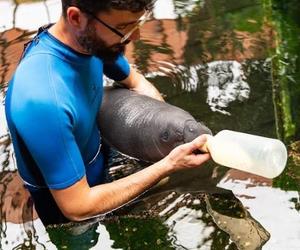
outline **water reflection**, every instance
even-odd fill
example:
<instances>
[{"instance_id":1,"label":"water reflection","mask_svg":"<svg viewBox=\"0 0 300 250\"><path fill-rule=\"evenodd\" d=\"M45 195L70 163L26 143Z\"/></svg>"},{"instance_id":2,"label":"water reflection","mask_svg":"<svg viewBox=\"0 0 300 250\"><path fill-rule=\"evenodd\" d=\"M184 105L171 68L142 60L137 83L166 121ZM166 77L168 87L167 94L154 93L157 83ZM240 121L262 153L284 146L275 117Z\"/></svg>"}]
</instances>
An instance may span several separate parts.
<instances>
[{"instance_id":1,"label":"water reflection","mask_svg":"<svg viewBox=\"0 0 300 250\"><path fill-rule=\"evenodd\" d=\"M297 249L300 244L299 218L300 202L298 179L300 175L295 169L299 169L299 142L291 143L289 169L293 170L274 182L270 180L217 166L211 163L200 169L172 175L167 181L152 189L131 204L111 214L104 221L101 217L93 221L49 228L45 229L37 217L28 194L23 187L16 171L12 148L4 120L4 107L0 104L0 160L1 172L0 176L1 220L1 249L54 249L59 248L82 249L213 249ZM281 115L274 111L272 77L274 66L269 54L276 48L275 39L276 31L266 16L262 1L212 0L201 1L179 0L158 0L154 13L155 18L147 23L141 33L142 39L129 46L127 53L131 63L148 76L162 92L168 101L189 111L199 120L204 121L215 132L225 128L272 137L276 136L275 120ZM18 61L23 45L40 25L57 20L60 13L60 0L50 0L33 3L22 3L15 5L13 1L0 1L0 10L6 9L0 16L0 60L1 104L3 102L6 85ZM110 172L112 180L128 175L148 165L147 164L119 156L114 162ZM271 188L274 183L281 188ZM283 191L287 186L289 191Z\"/></svg>"},{"instance_id":2,"label":"water reflection","mask_svg":"<svg viewBox=\"0 0 300 250\"><path fill-rule=\"evenodd\" d=\"M29 30L37 30L41 26L47 23L54 22L57 20L60 14L61 4L61 0L40 0L36 1L26 0L7 0L3 1L0 1L0 9L6 11L2 11L0 17L0 30L6 30L17 27L22 29Z\"/></svg>"},{"instance_id":3,"label":"water reflection","mask_svg":"<svg viewBox=\"0 0 300 250\"><path fill-rule=\"evenodd\" d=\"M176 192L172 192L159 199L157 194L150 198L137 202L132 206L123 211L124 215L116 219L111 222L106 220L105 224L114 242L113 247L127 249L131 246L137 246L134 240L138 234L146 235L151 232L151 238L147 237L140 237L145 241L139 243L141 248L146 249L153 249L146 246L155 245L155 249L238 249L259 249L270 237L267 231L256 221L249 215L239 200L236 199L231 192L220 192L223 194L189 193L180 194ZM121 232L118 236L113 233L115 229ZM142 216L140 211L145 211L146 208L148 212ZM143 222L148 224L146 228L142 226ZM136 223L138 218L141 223ZM159 232L156 228L160 228Z\"/></svg>"},{"instance_id":4,"label":"water reflection","mask_svg":"<svg viewBox=\"0 0 300 250\"><path fill-rule=\"evenodd\" d=\"M0 33L0 63L1 61L0 69L1 91L1 101L3 104L3 94L4 94L9 80L18 62L24 46L24 44L34 32L31 32L20 29L10 29Z\"/></svg>"},{"instance_id":5,"label":"water reflection","mask_svg":"<svg viewBox=\"0 0 300 250\"><path fill-rule=\"evenodd\" d=\"M242 204L231 192L224 189L216 188L217 184L224 175L224 169L218 169L211 165L203 168L202 171L192 170L186 172L183 179L183 173L176 174L171 175L167 182L154 188L133 203L113 213L113 220L107 219L103 222L114 241L113 247L127 249L132 246L136 249L153 249L146 246L151 246L155 245L155 249L226 249L227 246L231 249L236 249L237 245L240 249L256 249L261 247L269 238L268 232L256 221L251 217ZM145 242L134 243L134 240L138 240L137 235L138 233ZM136 169L132 165L126 164L126 168ZM143 227L143 223L147 223L147 228ZM146 237L151 231L151 238ZM120 169L116 169L113 171L123 171ZM116 229L120 234L115 234Z\"/></svg>"},{"instance_id":6,"label":"water reflection","mask_svg":"<svg viewBox=\"0 0 300 250\"><path fill-rule=\"evenodd\" d=\"M299 227L300 219L299 212L295 209L295 205L291 200L299 200L299 193L295 191L290 191L286 192L279 189L272 188L269 183L258 181L260 180L253 181L249 176L242 178L235 178L234 173L230 173L217 185L220 187L232 190L236 197L241 200L243 204L247 207L249 211L265 228L272 235L265 249L297 249L299 246L299 241L300 231Z\"/></svg>"},{"instance_id":7,"label":"water reflection","mask_svg":"<svg viewBox=\"0 0 300 250\"><path fill-rule=\"evenodd\" d=\"M245 80L244 71L243 73L241 64L235 61L231 62L221 62L217 61L208 64L208 69L207 76L208 74L207 86L208 84L207 93L207 104L211 107L212 111L218 111L224 114L231 114L223 110L224 108L228 107L230 103L236 100L243 101L249 98L250 91L250 87Z\"/></svg>"},{"instance_id":8,"label":"water reflection","mask_svg":"<svg viewBox=\"0 0 300 250\"><path fill-rule=\"evenodd\" d=\"M223 114L230 115L230 114L226 109L230 103L237 100L241 102L249 99L250 91L250 87L246 80L246 78L241 64L236 61L216 61L201 65L195 65L188 67L181 65L174 65L174 64L162 61L157 61L158 71L145 74L149 78L154 78L158 76L166 76L172 78L173 87L180 86L182 90L189 92L195 92L202 87L205 87L207 92L207 97L206 101L212 112L219 112Z\"/></svg>"}]
</instances>

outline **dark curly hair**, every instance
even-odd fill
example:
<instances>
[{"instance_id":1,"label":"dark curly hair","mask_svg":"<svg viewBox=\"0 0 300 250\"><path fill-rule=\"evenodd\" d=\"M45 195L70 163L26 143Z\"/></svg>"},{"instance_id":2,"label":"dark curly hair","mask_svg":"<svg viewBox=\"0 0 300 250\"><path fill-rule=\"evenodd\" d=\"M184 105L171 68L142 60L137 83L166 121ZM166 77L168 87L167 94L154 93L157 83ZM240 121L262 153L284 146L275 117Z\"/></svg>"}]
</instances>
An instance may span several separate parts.
<instances>
[{"instance_id":1,"label":"dark curly hair","mask_svg":"<svg viewBox=\"0 0 300 250\"><path fill-rule=\"evenodd\" d=\"M73 6L75 6L81 9L89 12L94 14L103 11L107 11L111 9L126 10L133 12L138 12L143 10L146 9L152 8L156 0L62 0L62 4L63 14L65 16L68 7Z\"/></svg>"}]
</instances>

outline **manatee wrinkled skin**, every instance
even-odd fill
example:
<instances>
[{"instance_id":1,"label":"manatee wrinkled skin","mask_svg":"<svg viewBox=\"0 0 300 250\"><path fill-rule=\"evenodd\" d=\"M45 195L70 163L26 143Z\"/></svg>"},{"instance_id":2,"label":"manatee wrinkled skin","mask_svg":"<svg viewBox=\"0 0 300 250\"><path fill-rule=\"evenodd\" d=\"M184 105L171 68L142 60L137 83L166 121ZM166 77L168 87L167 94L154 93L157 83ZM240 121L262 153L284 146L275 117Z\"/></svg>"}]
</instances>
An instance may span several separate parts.
<instances>
[{"instance_id":1,"label":"manatee wrinkled skin","mask_svg":"<svg viewBox=\"0 0 300 250\"><path fill-rule=\"evenodd\" d=\"M153 162L157 161L168 155L171 150L179 145L190 141L202 134L211 134L211 131L205 126L197 121L187 112L179 108L174 106L137 93L124 88L105 88L101 108L98 115L97 122L101 132L102 138L108 144L122 153L141 160Z\"/></svg>"}]
</instances>

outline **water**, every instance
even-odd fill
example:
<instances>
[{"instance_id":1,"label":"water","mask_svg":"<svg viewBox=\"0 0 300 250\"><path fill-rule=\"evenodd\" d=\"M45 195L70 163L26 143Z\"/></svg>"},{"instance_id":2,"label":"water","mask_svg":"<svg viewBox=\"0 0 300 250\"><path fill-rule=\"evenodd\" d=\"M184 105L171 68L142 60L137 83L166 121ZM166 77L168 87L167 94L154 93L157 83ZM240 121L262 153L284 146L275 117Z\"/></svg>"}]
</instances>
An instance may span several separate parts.
<instances>
[{"instance_id":1,"label":"water","mask_svg":"<svg viewBox=\"0 0 300 250\"><path fill-rule=\"evenodd\" d=\"M197 119L203 121L216 133L221 130L228 129L284 140L289 150L288 165L284 173L273 181L216 165L212 161L201 168L172 175L166 183L154 188L131 204L104 218L78 225L58 226L45 229L38 218L17 174L12 146L8 135L4 117L4 106L0 105L0 190L1 206L0 249L234 249L283 249L292 250L300 248L300 141L299 106L300 102L299 73L299 36L300 22L298 16L300 6L296 0L291 2L259 0L226 0L186 1L159 0L155 8L154 19L146 24L142 31L142 39L129 47L127 53L130 61L158 87L167 101L188 111ZM3 100L7 83L15 67L23 45L40 25L54 21L59 17L60 1L56 0L27 2L1 0L0 5L0 56L1 104ZM115 159L111 171L112 178L117 179L145 167L143 163L121 157Z\"/></svg>"}]
</instances>

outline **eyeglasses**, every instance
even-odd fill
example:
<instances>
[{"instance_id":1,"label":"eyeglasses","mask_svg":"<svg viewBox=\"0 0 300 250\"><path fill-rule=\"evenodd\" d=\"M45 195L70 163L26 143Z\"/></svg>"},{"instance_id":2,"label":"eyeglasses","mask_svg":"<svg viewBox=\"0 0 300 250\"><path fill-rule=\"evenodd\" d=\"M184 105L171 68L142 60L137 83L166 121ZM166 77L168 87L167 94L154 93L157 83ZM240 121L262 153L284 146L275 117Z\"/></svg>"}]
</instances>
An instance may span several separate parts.
<instances>
[{"instance_id":1,"label":"eyeglasses","mask_svg":"<svg viewBox=\"0 0 300 250\"><path fill-rule=\"evenodd\" d=\"M97 21L113 32L120 37L121 37L121 39L120 43L124 43L133 33L143 25L144 25L147 20L149 20L152 14L152 11L147 9L143 16L139 19L133 28L128 32L125 35L123 34L115 28L109 25L105 22L103 21L92 13L88 11L83 11L90 15Z\"/></svg>"}]
</instances>

